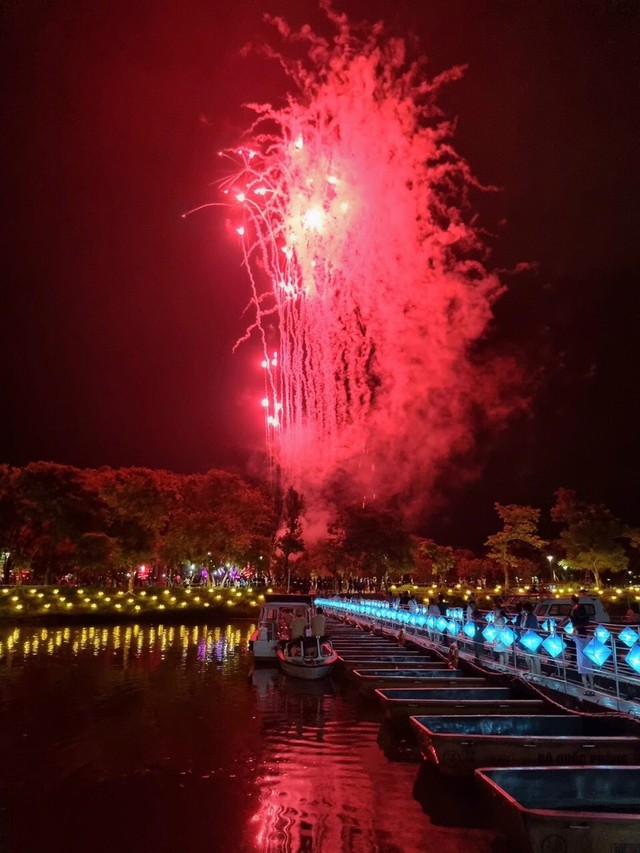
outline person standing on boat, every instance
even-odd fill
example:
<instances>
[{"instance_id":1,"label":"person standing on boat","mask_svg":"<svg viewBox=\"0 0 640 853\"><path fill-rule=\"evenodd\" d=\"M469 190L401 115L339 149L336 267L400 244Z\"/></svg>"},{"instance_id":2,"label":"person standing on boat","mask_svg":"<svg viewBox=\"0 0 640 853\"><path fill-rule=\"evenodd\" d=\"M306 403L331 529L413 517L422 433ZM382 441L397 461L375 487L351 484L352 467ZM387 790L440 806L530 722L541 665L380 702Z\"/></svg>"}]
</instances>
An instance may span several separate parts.
<instances>
[{"instance_id":1,"label":"person standing on boat","mask_svg":"<svg viewBox=\"0 0 640 853\"><path fill-rule=\"evenodd\" d=\"M318 607L315 614L312 619L311 624L311 634L315 637L323 637L326 633L326 618L322 607Z\"/></svg>"},{"instance_id":2,"label":"person standing on boat","mask_svg":"<svg viewBox=\"0 0 640 853\"><path fill-rule=\"evenodd\" d=\"M289 641L287 644L287 652L290 653L295 647L299 647L305 636L306 630L308 627L308 621L304 618L302 609L297 608L294 613L294 616L290 624L289 631Z\"/></svg>"},{"instance_id":3,"label":"person standing on boat","mask_svg":"<svg viewBox=\"0 0 640 853\"><path fill-rule=\"evenodd\" d=\"M572 595L572 609L569 617L574 629L574 639L576 650L576 660L578 672L588 695L593 695L594 681L593 668L590 660L584 653L584 649L589 641L587 630L590 618L585 606L581 603L578 595Z\"/></svg>"},{"instance_id":4,"label":"person standing on boat","mask_svg":"<svg viewBox=\"0 0 640 853\"><path fill-rule=\"evenodd\" d=\"M307 621L304 617L301 609L296 609L290 627L290 640L293 641L304 638L306 629L308 625Z\"/></svg>"}]
</instances>

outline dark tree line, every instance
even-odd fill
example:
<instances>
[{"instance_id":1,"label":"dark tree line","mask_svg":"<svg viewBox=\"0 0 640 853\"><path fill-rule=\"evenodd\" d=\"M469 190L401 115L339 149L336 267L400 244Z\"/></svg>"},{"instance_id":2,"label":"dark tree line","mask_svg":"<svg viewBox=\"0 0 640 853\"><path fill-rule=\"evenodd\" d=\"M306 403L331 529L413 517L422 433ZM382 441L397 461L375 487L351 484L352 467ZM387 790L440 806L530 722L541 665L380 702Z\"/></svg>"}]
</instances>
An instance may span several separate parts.
<instances>
[{"instance_id":1,"label":"dark tree line","mask_svg":"<svg viewBox=\"0 0 640 853\"><path fill-rule=\"evenodd\" d=\"M323 578L339 590L347 580L368 579L378 588L410 578L420 583L491 582L523 582L561 569L560 579L591 577L597 586L609 575L623 573L639 559L640 531L621 522L604 506L582 502L572 490L558 489L549 519L557 529L556 538L542 538L538 532L542 511L532 507L498 503L494 506L502 528L488 537L483 556L409 533L398 514L374 506L348 505L340 510L321 539L309 543L304 536L305 498L292 487L278 497L265 488L218 469L190 476L143 468L87 469L40 461L20 469L0 464L0 579L6 583L25 572L32 583L56 582L69 573L83 583L106 583L129 576L142 565L149 567L151 581L182 572L185 564L210 569L228 564L249 565L283 588Z\"/></svg>"},{"instance_id":2,"label":"dark tree line","mask_svg":"<svg viewBox=\"0 0 640 853\"><path fill-rule=\"evenodd\" d=\"M14 572L29 570L31 582L49 583L71 571L84 582L103 580L147 563L157 570L178 571L185 564L215 566L230 561L244 566L270 554L276 521L268 492L224 471L211 470L204 474L180 475L167 471L142 468L119 468L82 469L48 462L36 462L21 468L0 465L0 549L5 583Z\"/></svg>"}]
</instances>

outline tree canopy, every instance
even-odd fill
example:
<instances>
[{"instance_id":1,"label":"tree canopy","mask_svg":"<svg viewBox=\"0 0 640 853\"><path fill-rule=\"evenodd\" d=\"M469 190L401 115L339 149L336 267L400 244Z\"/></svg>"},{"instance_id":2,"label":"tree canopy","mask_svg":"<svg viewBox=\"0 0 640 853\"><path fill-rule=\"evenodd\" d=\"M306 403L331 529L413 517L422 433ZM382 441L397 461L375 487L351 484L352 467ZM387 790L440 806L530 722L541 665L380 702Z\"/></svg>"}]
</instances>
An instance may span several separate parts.
<instances>
[{"instance_id":1,"label":"tree canopy","mask_svg":"<svg viewBox=\"0 0 640 853\"><path fill-rule=\"evenodd\" d=\"M563 526L560 532L558 541L565 554L564 559L560 560L560 565L570 570L591 573L597 587L601 587L601 573L606 570L616 573L625 570L628 565L628 557L620 540L628 533L628 529L616 518L608 508L600 504L588 504L578 499L574 490L560 487L555 494L555 502L551 511L552 520Z\"/></svg>"},{"instance_id":2,"label":"tree canopy","mask_svg":"<svg viewBox=\"0 0 640 853\"><path fill-rule=\"evenodd\" d=\"M510 580L510 570L517 569L522 559L534 552L538 552L546 546L547 542L538 535L538 527L541 513L539 509L528 506L522 506L513 504L505 505L496 502L495 509L503 525L503 529L487 538L485 544L489 550L487 556L498 564L504 572L504 586L508 588Z\"/></svg>"}]
</instances>

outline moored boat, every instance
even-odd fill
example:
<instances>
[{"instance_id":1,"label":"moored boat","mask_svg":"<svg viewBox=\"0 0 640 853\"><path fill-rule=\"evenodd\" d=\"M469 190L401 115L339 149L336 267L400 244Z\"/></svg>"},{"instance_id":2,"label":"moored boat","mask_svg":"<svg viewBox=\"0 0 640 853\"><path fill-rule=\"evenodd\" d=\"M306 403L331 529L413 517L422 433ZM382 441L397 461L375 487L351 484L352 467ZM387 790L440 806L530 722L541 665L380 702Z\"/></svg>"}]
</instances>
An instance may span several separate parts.
<instances>
[{"instance_id":1,"label":"moored boat","mask_svg":"<svg viewBox=\"0 0 640 853\"><path fill-rule=\"evenodd\" d=\"M489 803L493 823L507 838L510 850L519 853L546 853L551 850L566 853L637 853L640 840L640 765L624 766L593 765L587 766L486 768L475 770L475 776L479 786Z\"/></svg>"},{"instance_id":2,"label":"moored boat","mask_svg":"<svg viewBox=\"0 0 640 853\"><path fill-rule=\"evenodd\" d=\"M472 776L475 769L482 767L560 765L615 764L626 765L640 763L640 736L632 733L631 722L621 718L604 716L587 716L567 713L562 715L430 716L412 716L410 720L424 757L439 767L441 772L449 776Z\"/></svg>"},{"instance_id":3,"label":"moored boat","mask_svg":"<svg viewBox=\"0 0 640 853\"><path fill-rule=\"evenodd\" d=\"M429 671L448 672L449 666L446 661L426 657L405 659L373 658L367 658L345 659L339 653L340 663L347 675L352 676L356 668L360 673L367 670L384 669L408 669Z\"/></svg>"},{"instance_id":4,"label":"moored boat","mask_svg":"<svg viewBox=\"0 0 640 853\"><path fill-rule=\"evenodd\" d=\"M338 657L328 637L309 637L287 643L282 643L277 652L277 657L280 668L286 675L310 681L322 679L329 675Z\"/></svg>"},{"instance_id":5,"label":"moored boat","mask_svg":"<svg viewBox=\"0 0 640 853\"><path fill-rule=\"evenodd\" d=\"M445 668L428 670L412 669L393 669L355 670L351 673L361 692L366 695L372 695L376 689L390 688L433 687L479 687L488 683L484 677L469 677L461 670L452 670Z\"/></svg>"},{"instance_id":6,"label":"moored boat","mask_svg":"<svg viewBox=\"0 0 640 853\"><path fill-rule=\"evenodd\" d=\"M267 594L260 611L257 625L249 641L249 647L253 654L255 663L265 663L276 665L278 658L277 653L280 642L289 638L288 633L288 627L297 610L310 626L313 611L313 598L308 595L287 595Z\"/></svg>"},{"instance_id":7,"label":"moored boat","mask_svg":"<svg viewBox=\"0 0 640 853\"><path fill-rule=\"evenodd\" d=\"M518 698L510 687L445 688L421 688L384 688L375 690L375 694L382 703L385 716L392 721L407 722L410 716L421 715L439 715L508 714L532 714L539 713L546 707L546 703L539 699Z\"/></svg>"}]
</instances>

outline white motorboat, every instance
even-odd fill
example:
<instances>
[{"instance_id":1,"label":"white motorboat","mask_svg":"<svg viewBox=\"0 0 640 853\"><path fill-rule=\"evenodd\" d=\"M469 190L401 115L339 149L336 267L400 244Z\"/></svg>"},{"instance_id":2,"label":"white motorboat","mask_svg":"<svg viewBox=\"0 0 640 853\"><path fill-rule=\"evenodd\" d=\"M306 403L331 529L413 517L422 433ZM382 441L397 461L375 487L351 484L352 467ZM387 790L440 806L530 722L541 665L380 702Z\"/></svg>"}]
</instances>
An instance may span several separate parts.
<instances>
[{"instance_id":1,"label":"white motorboat","mask_svg":"<svg viewBox=\"0 0 640 853\"><path fill-rule=\"evenodd\" d=\"M251 637L249 647L253 653L254 663L266 663L276 665L278 658L277 653L280 642L289 638L289 626L297 610L310 626L314 609L312 596L306 595L267 594L260 611L257 626Z\"/></svg>"},{"instance_id":2,"label":"white motorboat","mask_svg":"<svg viewBox=\"0 0 640 853\"><path fill-rule=\"evenodd\" d=\"M310 681L322 679L329 675L338 658L329 638L325 637L307 637L281 644L277 651L277 657L281 669L286 675Z\"/></svg>"}]
</instances>

